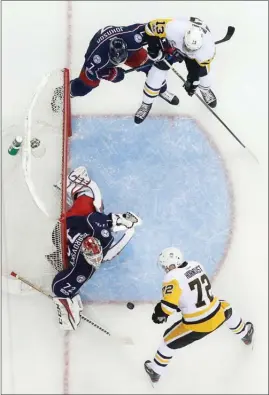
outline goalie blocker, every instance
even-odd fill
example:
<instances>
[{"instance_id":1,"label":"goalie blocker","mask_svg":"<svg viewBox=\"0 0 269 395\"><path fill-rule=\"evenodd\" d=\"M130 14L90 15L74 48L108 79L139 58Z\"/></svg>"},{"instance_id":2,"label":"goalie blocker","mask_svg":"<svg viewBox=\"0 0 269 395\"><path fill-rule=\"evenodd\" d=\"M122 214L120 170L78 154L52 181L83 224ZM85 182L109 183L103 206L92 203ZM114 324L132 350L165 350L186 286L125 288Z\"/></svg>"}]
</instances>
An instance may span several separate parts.
<instances>
[{"instance_id":1,"label":"goalie blocker","mask_svg":"<svg viewBox=\"0 0 269 395\"><path fill-rule=\"evenodd\" d=\"M56 275L52 283L52 290L55 296L53 301L56 305L59 321L61 328L67 330L75 330L78 326L80 322L80 313L83 308L81 300L78 292L82 285L85 284L100 267L103 262L109 261L119 254L132 238L134 234L134 228L142 222L140 218L132 212L128 212L123 214L104 214L101 193L96 183L89 178L85 167L80 167L69 173L67 181L67 201L72 204L67 214L66 222L67 234L67 245L68 267ZM114 241L113 232L123 232L122 237L116 242Z\"/></svg>"}]
</instances>

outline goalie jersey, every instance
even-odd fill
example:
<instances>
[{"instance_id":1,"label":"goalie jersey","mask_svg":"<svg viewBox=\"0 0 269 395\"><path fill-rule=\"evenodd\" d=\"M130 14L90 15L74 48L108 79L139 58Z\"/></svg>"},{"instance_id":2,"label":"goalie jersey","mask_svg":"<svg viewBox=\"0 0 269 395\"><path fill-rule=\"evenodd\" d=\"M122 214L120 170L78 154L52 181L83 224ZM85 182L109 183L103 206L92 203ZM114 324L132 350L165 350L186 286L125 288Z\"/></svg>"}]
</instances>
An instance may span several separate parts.
<instances>
[{"instance_id":1,"label":"goalie jersey","mask_svg":"<svg viewBox=\"0 0 269 395\"><path fill-rule=\"evenodd\" d=\"M98 212L94 212L85 216L72 216L68 218L66 222L67 228L67 255L69 267L59 272L55 277L52 283L52 292L58 297L72 297L78 293L78 291L83 284L92 277L96 269L86 261L84 256L81 252L81 247L84 239L90 236L99 240L101 244L103 253L103 261L112 260L122 249L131 237L131 234L127 235L126 231L121 238L117 242L113 244L114 238L112 234L112 223L111 214L106 215L106 214Z\"/></svg>"},{"instance_id":2,"label":"goalie jersey","mask_svg":"<svg viewBox=\"0 0 269 395\"><path fill-rule=\"evenodd\" d=\"M68 218L66 222L67 230L67 252L69 264L72 266L75 266L78 260L86 260L81 253L80 255L80 248L83 241L86 237L91 236L97 238L100 242L102 247L103 253L104 259L109 249L112 244L114 239L111 232L112 221L111 220L111 215L107 215L103 213L95 212L85 216L72 216Z\"/></svg>"}]
</instances>

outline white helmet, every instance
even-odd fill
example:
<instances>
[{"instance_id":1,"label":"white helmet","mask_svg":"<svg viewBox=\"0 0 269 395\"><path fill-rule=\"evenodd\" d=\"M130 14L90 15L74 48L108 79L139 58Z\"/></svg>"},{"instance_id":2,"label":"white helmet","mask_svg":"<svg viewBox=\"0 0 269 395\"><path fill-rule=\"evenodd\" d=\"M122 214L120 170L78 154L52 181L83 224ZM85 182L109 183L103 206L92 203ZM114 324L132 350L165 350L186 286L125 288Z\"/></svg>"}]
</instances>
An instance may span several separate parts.
<instances>
[{"instance_id":1,"label":"white helmet","mask_svg":"<svg viewBox=\"0 0 269 395\"><path fill-rule=\"evenodd\" d=\"M177 248L171 247L168 248L164 249L160 254L158 260L158 265L167 272L169 267L174 264L178 268L184 261L182 252Z\"/></svg>"},{"instance_id":2,"label":"white helmet","mask_svg":"<svg viewBox=\"0 0 269 395\"><path fill-rule=\"evenodd\" d=\"M203 34L202 30L198 27L196 26L192 26L191 28L187 30L184 36L184 44L186 48L187 51L195 51L201 48L201 47L203 43Z\"/></svg>"}]
</instances>

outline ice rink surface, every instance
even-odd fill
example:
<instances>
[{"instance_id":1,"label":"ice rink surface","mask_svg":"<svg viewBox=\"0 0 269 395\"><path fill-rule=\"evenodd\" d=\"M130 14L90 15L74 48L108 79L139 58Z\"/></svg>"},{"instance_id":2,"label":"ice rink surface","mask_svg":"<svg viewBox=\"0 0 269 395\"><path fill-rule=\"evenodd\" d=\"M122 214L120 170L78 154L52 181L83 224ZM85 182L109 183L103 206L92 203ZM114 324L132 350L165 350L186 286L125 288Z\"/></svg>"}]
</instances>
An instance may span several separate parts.
<instances>
[{"instance_id":1,"label":"ice rink surface","mask_svg":"<svg viewBox=\"0 0 269 395\"><path fill-rule=\"evenodd\" d=\"M173 107L159 100L153 106L151 123L143 124L143 132L154 139L152 123L162 120L156 129L155 153L158 147L158 140L165 130L165 119L187 120L198 125L216 148L229 184L230 202L224 213L221 209L227 189L223 188L222 200L215 199L212 223L223 228L229 223L228 214L233 213L229 236L226 240L229 248L210 250L208 261L215 255L217 265L222 264L213 282L213 289L217 295L228 300L243 317L254 322L256 331L254 349L247 348L224 327L199 342L178 352L162 380L153 390L143 370L144 360L153 358L165 327L154 325L151 320L154 303L146 302L145 293L155 299L159 280L147 272L148 289L142 287L142 295L134 310L129 310L121 303L93 303L85 307L85 314L105 326L115 334L132 336L134 346L124 346L85 323L75 333L63 334L58 328L55 308L44 296L33 293L20 296L2 292L2 394L172 393L176 394L233 393L268 393L268 250L268 122L267 118L268 96L268 21L268 2L168 2L93 2L18 2L2 3L2 54L3 114L2 163L3 186L2 197L2 275L17 269L22 275L39 278L41 265L39 259L46 236L45 218L33 202L24 180L20 157L11 158L6 152L12 136L24 133L24 119L33 95L43 75L57 68L69 67L73 78L78 75L89 40L98 29L107 25L126 25L161 17L196 16L206 21L217 41L224 36L228 25L235 25L236 31L230 42L218 46L216 58L212 64L213 89L218 99L217 112L233 131L258 158L259 165L231 136L195 97L189 98L185 93L178 78L171 72L168 79L168 88L180 97L180 107ZM87 97L72 100L73 126L76 130L76 120L106 119L99 136L93 136L93 145L110 133L113 125L109 123L109 117L129 120L123 125L138 147L131 119L141 102L144 77L141 73L132 73L120 84L104 83ZM195 162L200 183L198 191L213 192L215 179L201 169L205 162ZM105 177L99 181L105 192L108 206L118 203L113 198L113 181L107 187ZM149 253L156 254L156 246L151 250L151 235L143 234L149 266ZM78 155L71 158L75 165L87 153L75 147L78 141L71 141ZM181 241L186 237L186 251L192 251L191 234L186 236L182 230ZM193 129L190 134L191 146L197 146L200 137ZM200 200L202 221L212 214ZM137 277L143 277L144 265L137 265ZM185 65L175 65L177 69L186 77ZM38 182L46 181L46 164ZM80 123L78 133L85 133L88 126ZM195 219L186 217L188 232ZM172 237L175 243L177 228L173 228ZM6 278L2 277L3 290L7 288ZM120 183L120 178L126 176L123 171L115 182ZM210 162L211 170L217 167L216 162ZM116 290L112 290L111 301L115 299ZM137 243L143 248L137 231ZM157 217L150 213L150 223ZM193 185L185 186L190 194ZM156 222L156 233L160 235L160 229ZM137 205L137 211L146 209ZM55 155L51 154L51 167ZM123 198L120 206L125 210ZM93 169L101 178L101 172ZM136 270L132 262L132 274ZM193 235L193 246L197 243Z\"/></svg>"}]
</instances>

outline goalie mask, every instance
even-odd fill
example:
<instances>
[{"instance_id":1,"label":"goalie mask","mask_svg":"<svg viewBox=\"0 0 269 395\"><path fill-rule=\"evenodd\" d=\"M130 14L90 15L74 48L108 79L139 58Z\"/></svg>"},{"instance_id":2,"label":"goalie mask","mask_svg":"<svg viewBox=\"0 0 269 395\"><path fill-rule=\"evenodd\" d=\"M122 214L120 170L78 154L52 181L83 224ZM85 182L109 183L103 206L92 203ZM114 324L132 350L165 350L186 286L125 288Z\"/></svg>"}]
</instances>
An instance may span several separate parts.
<instances>
[{"instance_id":1,"label":"goalie mask","mask_svg":"<svg viewBox=\"0 0 269 395\"><path fill-rule=\"evenodd\" d=\"M81 247L81 251L84 257L88 264L92 265L95 269L99 268L103 259L102 247L100 241L97 239L93 237L88 237L84 239L84 240Z\"/></svg>"}]
</instances>

